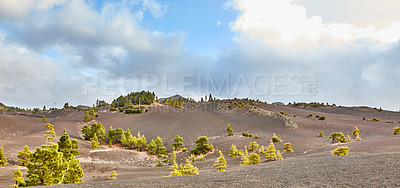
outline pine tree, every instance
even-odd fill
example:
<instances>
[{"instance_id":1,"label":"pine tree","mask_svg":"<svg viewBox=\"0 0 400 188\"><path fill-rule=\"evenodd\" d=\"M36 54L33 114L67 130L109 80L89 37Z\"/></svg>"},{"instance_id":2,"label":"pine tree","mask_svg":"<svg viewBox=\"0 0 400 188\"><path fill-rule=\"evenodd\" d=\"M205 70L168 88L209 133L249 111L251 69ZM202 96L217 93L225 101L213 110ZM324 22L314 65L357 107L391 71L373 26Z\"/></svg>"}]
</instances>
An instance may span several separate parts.
<instances>
[{"instance_id":1,"label":"pine tree","mask_svg":"<svg viewBox=\"0 0 400 188\"><path fill-rule=\"evenodd\" d=\"M356 141L361 141L361 139L358 133L356 136Z\"/></svg>"},{"instance_id":2,"label":"pine tree","mask_svg":"<svg viewBox=\"0 0 400 188\"><path fill-rule=\"evenodd\" d=\"M93 108L90 110L89 117L90 120L95 120L95 112Z\"/></svg>"},{"instance_id":3,"label":"pine tree","mask_svg":"<svg viewBox=\"0 0 400 188\"><path fill-rule=\"evenodd\" d=\"M248 151L246 146L245 145L244 155L242 155L241 160L241 165L249 165L249 157L248 159L249 156Z\"/></svg>"},{"instance_id":4,"label":"pine tree","mask_svg":"<svg viewBox=\"0 0 400 188\"><path fill-rule=\"evenodd\" d=\"M174 143L172 144L173 148L177 151L181 150L181 149L183 146L183 138L178 135L174 138Z\"/></svg>"},{"instance_id":5,"label":"pine tree","mask_svg":"<svg viewBox=\"0 0 400 188\"><path fill-rule=\"evenodd\" d=\"M176 154L175 150L172 150L171 157L170 155L170 160L169 160L171 165L173 165L173 163L176 163Z\"/></svg>"},{"instance_id":6,"label":"pine tree","mask_svg":"<svg viewBox=\"0 0 400 188\"><path fill-rule=\"evenodd\" d=\"M265 146L264 148L263 144L259 150L259 154L265 154Z\"/></svg>"},{"instance_id":7,"label":"pine tree","mask_svg":"<svg viewBox=\"0 0 400 188\"><path fill-rule=\"evenodd\" d=\"M182 173L180 171L178 166L176 162L175 162L171 165L173 166L169 169L171 170L170 176L182 176Z\"/></svg>"},{"instance_id":8,"label":"pine tree","mask_svg":"<svg viewBox=\"0 0 400 188\"><path fill-rule=\"evenodd\" d=\"M112 172L108 179L113 180L113 179L117 179L117 172L116 171L112 171Z\"/></svg>"},{"instance_id":9,"label":"pine tree","mask_svg":"<svg viewBox=\"0 0 400 188\"><path fill-rule=\"evenodd\" d=\"M24 187L25 184L24 179L22 175L22 172L17 168L14 173L13 176L15 178L11 179L15 181L15 184L11 185L11 187Z\"/></svg>"},{"instance_id":10,"label":"pine tree","mask_svg":"<svg viewBox=\"0 0 400 188\"><path fill-rule=\"evenodd\" d=\"M324 133L321 131L318 135L318 137L324 137Z\"/></svg>"},{"instance_id":11,"label":"pine tree","mask_svg":"<svg viewBox=\"0 0 400 188\"><path fill-rule=\"evenodd\" d=\"M207 136L199 136L195 142L197 146L196 147L196 148L191 150L191 154L192 153L196 155L209 153L208 152L213 149L213 147L210 143L209 145L209 138L208 140Z\"/></svg>"},{"instance_id":12,"label":"pine tree","mask_svg":"<svg viewBox=\"0 0 400 188\"><path fill-rule=\"evenodd\" d=\"M352 141L350 136L348 134L347 138L347 142L351 142Z\"/></svg>"},{"instance_id":13,"label":"pine tree","mask_svg":"<svg viewBox=\"0 0 400 188\"><path fill-rule=\"evenodd\" d=\"M248 166L249 165L253 165L261 163L261 160L259 154L258 154L254 152L250 154L248 158L249 160Z\"/></svg>"},{"instance_id":14,"label":"pine tree","mask_svg":"<svg viewBox=\"0 0 400 188\"><path fill-rule=\"evenodd\" d=\"M18 151L17 159L18 157L18 161L17 165L24 166L26 166L28 163L30 159L30 157L32 153L29 149L30 148L26 145L25 145L23 150L19 152Z\"/></svg>"},{"instance_id":15,"label":"pine tree","mask_svg":"<svg viewBox=\"0 0 400 188\"><path fill-rule=\"evenodd\" d=\"M270 142L270 143L266 151L266 160L270 161L274 161L278 159L277 158L275 151L276 153L276 150L274 146L273 142Z\"/></svg>"},{"instance_id":16,"label":"pine tree","mask_svg":"<svg viewBox=\"0 0 400 188\"><path fill-rule=\"evenodd\" d=\"M7 164L7 159L4 154L4 149L2 145L0 145L0 167L1 167Z\"/></svg>"},{"instance_id":17,"label":"pine tree","mask_svg":"<svg viewBox=\"0 0 400 188\"><path fill-rule=\"evenodd\" d=\"M283 150L284 148L284 152L293 152L293 149L291 147L291 143L285 143L284 146Z\"/></svg>"},{"instance_id":18,"label":"pine tree","mask_svg":"<svg viewBox=\"0 0 400 188\"><path fill-rule=\"evenodd\" d=\"M144 135L140 136L140 133L138 133L137 146L139 151L146 151L147 149L148 148L146 139Z\"/></svg>"},{"instance_id":19,"label":"pine tree","mask_svg":"<svg viewBox=\"0 0 400 188\"><path fill-rule=\"evenodd\" d=\"M148 145L148 149L146 150L148 150L148 154L151 155L155 155L156 153L157 146L154 140L152 139Z\"/></svg>"},{"instance_id":20,"label":"pine tree","mask_svg":"<svg viewBox=\"0 0 400 188\"><path fill-rule=\"evenodd\" d=\"M259 148L259 144L258 144L255 142L251 142L248 149L250 151L255 151Z\"/></svg>"},{"instance_id":21,"label":"pine tree","mask_svg":"<svg viewBox=\"0 0 400 188\"><path fill-rule=\"evenodd\" d=\"M68 161L68 169L65 173L65 175L63 181L64 184L78 183L82 183L85 181L81 179L84 177L83 170L83 169L81 168L80 161L74 157L72 159Z\"/></svg>"},{"instance_id":22,"label":"pine tree","mask_svg":"<svg viewBox=\"0 0 400 188\"><path fill-rule=\"evenodd\" d=\"M355 126L355 128L352 133L352 136L357 137L357 134L358 136L360 132L358 128Z\"/></svg>"},{"instance_id":23,"label":"pine tree","mask_svg":"<svg viewBox=\"0 0 400 188\"><path fill-rule=\"evenodd\" d=\"M84 125L84 126L81 131L82 134L84 139L86 140L90 140L91 136L91 129L88 125Z\"/></svg>"},{"instance_id":24,"label":"pine tree","mask_svg":"<svg viewBox=\"0 0 400 188\"><path fill-rule=\"evenodd\" d=\"M89 113L86 109L84 117L84 122L86 122L90 121L89 114Z\"/></svg>"},{"instance_id":25,"label":"pine tree","mask_svg":"<svg viewBox=\"0 0 400 188\"><path fill-rule=\"evenodd\" d=\"M227 127L227 136L234 136L234 134L230 124L228 124Z\"/></svg>"},{"instance_id":26,"label":"pine tree","mask_svg":"<svg viewBox=\"0 0 400 188\"><path fill-rule=\"evenodd\" d=\"M92 139L91 145L90 148L93 149L97 149L98 147L98 138L96 133L95 133L93 138Z\"/></svg>"},{"instance_id":27,"label":"pine tree","mask_svg":"<svg viewBox=\"0 0 400 188\"><path fill-rule=\"evenodd\" d=\"M397 125L394 129L393 127L394 132L392 133L395 135L400 135L400 129Z\"/></svg>"},{"instance_id":28,"label":"pine tree","mask_svg":"<svg viewBox=\"0 0 400 188\"><path fill-rule=\"evenodd\" d=\"M224 157L223 153L220 151L219 150L220 157L216 160L214 165L212 165L218 169L217 173L218 172L226 171L225 170L225 169L227 166L227 164Z\"/></svg>"},{"instance_id":29,"label":"pine tree","mask_svg":"<svg viewBox=\"0 0 400 188\"><path fill-rule=\"evenodd\" d=\"M182 175L195 175L199 174L198 169L198 168L192 165L188 159L186 159L185 164L183 167L180 167L180 171Z\"/></svg>"},{"instance_id":30,"label":"pine tree","mask_svg":"<svg viewBox=\"0 0 400 188\"><path fill-rule=\"evenodd\" d=\"M280 150L277 150L277 155L276 153L278 160L283 160L282 154L281 154Z\"/></svg>"},{"instance_id":31,"label":"pine tree","mask_svg":"<svg viewBox=\"0 0 400 188\"><path fill-rule=\"evenodd\" d=\"M47 120L45 116L43 116L42 121L42 122L46 122L46 120Z\"/></svg>"},{"instance_id":32,"label":"pine tree","mask_svg":"<svg viewBox=\"0 0 400 188\"><path fill-rule=\"evenodd\" d=\"M275 133L273 133L273 136L271 138L272 142L281 142L282 140L277 137Z\"/></svg>"},{"instance_id":33,"label":"pine tree","mask_svg":"<svg viewBox=\"0 0 400 188\"><path fill-rule=\"evenodd\" d=\"M236 146L232 144L229 155L227 156L232 157L242 156L241 155L241 151L237 149L237 147Z\"/></svg>"},{"instance_id":34,"label":"pine tree","mask_svg":"<svg viewBox=\"0 0 400 188\"><path fill-rule=\"evenodd\" d=\"M332 142L333 144L336 140L336 142L340 142L345 143L347 141L346 138L342 132L336 132L332 133L329 137L330 138L332 138Z\"/></svg>"},{"instance_id":35,"label":"pine tree","mask_svg":"<svg viewBox=\"0 0 400 188\"><path fill-rule=\"evenodd\" d=\"M53 125L51 124L46 124L46 126L49 130L45 132L44 138L45 137L47 138L46 145L48 145L48 141L55 138L56 136L55 132L54 131Z\"/></svg>"},{"instance_id":36,"label":"pine tree","mask_svg":"<svg viewBox=\"0 0 400 188\"><path fill-rule=\"evenodd\" d=\"M157 155L167 155L167 151L165 146L163 146L163 142L161 137L158 136L155 141L157 148L156 146L156 151Z\"/></svg>"},{"instance_id":37,"label":"pine tree","mask_svg":"<svg viewBox=\"0 0 400 188\"><path fill-rule=\"evenodd\" d=\"M64 172L68 169L68 165L64 158L62 153L57 151L58 149L58 145L51 142L49 146L48 144L44 149L37 147L35 151L31 156L30 162L27 164L28 172L26 176L29 180L25 181L27 186L35 186L48 185L59 184L63 182Z\"/></svg>"}]
</instances>

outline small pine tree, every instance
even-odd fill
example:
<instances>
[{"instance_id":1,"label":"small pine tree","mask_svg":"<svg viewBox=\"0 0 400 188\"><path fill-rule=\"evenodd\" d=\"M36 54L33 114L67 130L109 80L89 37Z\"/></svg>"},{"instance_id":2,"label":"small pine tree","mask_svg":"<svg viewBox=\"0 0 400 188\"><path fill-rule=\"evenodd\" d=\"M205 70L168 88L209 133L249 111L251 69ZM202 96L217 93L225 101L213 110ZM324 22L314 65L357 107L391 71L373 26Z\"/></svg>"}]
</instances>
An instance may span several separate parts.
<instances>
[{"instance_id":1,"label":"small pine tree","mask_svg":"<svg viewBox=\"0 0 400 188\"><path fill-rule=\"evenodd\" d=\"M335 142L340 142L344 143L347 142L346 138L342 132L333 132L335 133L330 133L332 134L328 137L331 138L332 138L332 144Z\"/></svg>"},{"instance_id":2,"label":"small pine tree","mask_svg":"<svg viewBox=\"0 0 400 188\"><path fill-rule=\"evenodd\" d=\"M47 120L45 116L43 116L42 121L42 122L46 122L46 120Z\"/></svg>"},{"instance_id":3,"label":"small pine tree","mask_svg":"<svg viewBox=\"0 0 400 188\"><path fill-rule=\"evenodd\" d=\"M318 135L318 137L324 137L324 134L322 130Z\"/></svg>"},{"instance_id":4,"label":"small pine tree","mask_svg":"<svg viewBox=\"0 0 400 188\"><path fill-rule=\"evenodd\" d=\"M273 136L271 138L272 142L281 142L282 140L277 137L275 133L273 133Z\"/></svg>"},{"instance_id":5,"label":"small pine tree","mask_svg":"<svg viewBox=\"0 0 400 188\"><path fill-rule=\"evenodd\" d=\"M108 179L113 180L113 179L117 179L117 172L116 171L112 171L110 177L109 175Z\"/></svg>"},{"instance_id":6,"label":"small pine tree","mask_svg":"<svg viewBox=\"0 0 400 188\"><path fill-rule=\"evenodd\" d=\"M228 124L227 127L227 136L234 136L234 134L230 124Z\"/></svg>"},{"instance_id":7,"label":"small pine tree","mask_svg":"<svg viewBox=\"0 0 400 188\"><path fill-rule=\"evenodd\" d=\"M7 164L7 159L4 154L4 149L2 145L0 147L0 167L1 167Z\"/></svg>"},{"instance_id":8,"label":"small pine tree","mask_svg":"<svg viewBox=\"0 0 400 188\"><path fill-rule=\"evenodd\" d=\"M151 155L155 155L156 153L157 146L154 140L152 139L148 145L148 149L146 150L148 150L148 154Z\"/></svg>"},{"instance_id":9,"label":"small pine tree","mask_svg":"<svg viewBox=\"0 0 400 188\"><path fill-rule=\"evenodd\" d=\"M248 149L250 151L255 151L259 148L259 144L258 144L255 142L251 142Z\"/></svg>"},{"instance_id":10,"label":"small pine tree","mask_svg":"<svg viewBox=\"0 0 400 188\"><path fill-rule=\"evenodd\" d=\"M223 153L220 151L219 150L220 157L216 160L214 165L212 165L218 169L217 173L218 172L226 171L225 170L225 169L227 166L227 164L224 157Z\"/></svg>"},{"instance_id":11,"label":"small pine tree","mask_svg":"<svg viewBox=\"0 0 400 188\"><path fill-rule=\"evenodd\" d=\"M204 161L205 160L203 155L200 155L200 159L199 157L198 161Z\"/></svg>"},{"instance_id":12,"label":"small pine tree","mask_svg":"<svg viewBox=\"0 0 400 188\"><path fill-rule=\"evenodd\" d=\"M350 136L348 134L347 138L347 142L351 142L352 141Z\"/></svg>"},{"instance_id":13,"label":"small pine tree","mask_svg":"<svg viewBox=\"0 0 400 188\"><path fill-rule=\"evenodd\" d=\"M263 144L259 150L260 155L261 154L265 154L265 146L264 148Z\"/></svg>"},{"instance_id":14,"label":"small pine tree","mask_svg":"<svg viewBox=\"0 0 400 188\"><path fill-rule=\"evenodd\" d=\"M15 184L11 185L11 187L24 187L25 184L24 179L22 175L22 172L17 168L14 173L13 176L15 178L11 179L15 181Z\"/></svg>"},{"instance_id":15,"label":"small pine tree","mask_svg":"<svg viewBox=\"0 0 400 188\"><path fill-rule=\"evenodd\" d=\"M192 162L195 162L196 160L196 158L194 154L192 154L189 156L189 160Z\"/></svg>"},{"instance_id":16,"label":"small pine tree","mask_svg":"<svg viewBox=\"0 0 400 188\"><path fill-rule=\"evenodd\" d=\"M271 141L266 151L266 160L271 161L275 161L276 159L277 161L276 150L272 141Z\"/></svg>"},{"instance_id":17,"label":"small pine tree","mask_svg":"<svg viewBox=\"0 0 400 188\"><path fill-rule=\"evenodd\" d=\"M197 138L195 142L197 146L196 147L196 148L191 150L191 153L197 155L201 154L205 154L212 150L213 149L213 145L211 144L209 144L209 138L208 140L207 136L201 136Z\"/></svg>"},{"instance_id":18,"label":"small pine tree","mask_svg":"<svg viewBox=\"0 0 400 188\"><path fill-rule=\"evenodd\" d=\"M284 148L284 152L293 152L293 149L291 147L291 143L285 143L284 146L283 150Z\"/></svg>"},{"instance_id":19,"label":"small pine tree","mask_svg":"<svg viewBox=\"0 0 400 188\"><path fill-rule=\"evenodd\" d=\"M175 162L171 165L173 166L169 169L171 170L170 176L182 176L182 173L180 171L178 166L176 162Z\"/></svg>"},{"instance_id":20,"label":"small pine tree","mask_svg":"<svg viewBox=\"0 0 400 188\"><path fill-rule=\"evenodd\" d=\"M30 159L30 157L32 153L29 149L30 148L26 145L25 145L23 150L19 152L18 151L17 159L18 157L18 161L17 165L24 166L26 166L28 163Z\"/></svg>"},{"instance_id":21,"label":"small pine tree","mask_svg":"<svg viewBox=\"0 0 400 188\"><path fill-rule=\"evenodd\" d=\"M344 155L348 155L349 149L346 145L345 147L338 147L335 149L331 151L331 153L333 156Z\"/></svg>"},{"instance_id":22,"label":"small pine tree","mask_svg":"<svg viewBox=\"0 0 400 188\"><path fill-rule=\"evenodd\" d=\"M356 134L356 141L361 141L361 139L359 135L360 134Z\"/></svg>"},{"instance_id":23,"label":"small pine tree","mask_svg":"<svg viewBox=\"0 0 400 188\"><path fill-rule=\"evenodd\" d=\"M180 171L182 175L195 175L199 174L198 169L198 168L192 165L189 160L186 159L185 164L183 167L180 167Z\"/></svg>"},{"instance_id":24,"label":"small pine tree","mask_svg":"<svg viewBox=\"0 0 400 188\"><path fill-rule=\"evenodd\" d=\"M241 165L249 165L249 157L248 159L249 156L248 151L246 146L245 145L244 155L242 155L241 160Z\"/></svg>"},{"instance_id":25,"label":"small pine tree","mask_svg":"<svg viewBox=\"0 0 400 188\"><path fill-rule=\"evenodd\" d=\"M355 128L352 133L352 136L357 137L357 134L358 136L360 132L358 128L355 126Z\"/></svg>"},{"instance_id":26,"label":"small pine tree","mask_svg":"<svg viewBox=\"0 0 400 188\"><path fill-rule=\"evenodd\" d=\"M229 155L227 156L232 157L242 156L241 155L241 151L237 149L237 147L236 146L232 144Z\"/></svg>"},{"instance_id":27,"label":"small pine tree","mask_svg":"<svg viewBox=\"0 0 400 188\"><path fill-rule=\"evenodd\" d=\"M253 151L250 155L249 153L248 160L249 160L248 165L253 165L261 163L261 160L259 154L258 154L254 152Z\"/></svg>"},{"instance_id":28,"label":"small pine tree","mask_svg":"<svg viewBox=\"0 0 400 188\"><path fill-rule=\"evenodd\" d=\"M278 160L283 160L282 154L281 154L280 150L277 150L277 155L276 153Z\"/></svg>"},{"instance_id":29,"label":"small pine tree","mask_svg":"<svg viewBox=\"0 0 400 188\"><path fill-rule=\"evenodd\" d=\"M90 110L89 117L90 120L95 120L95 112L93 108Z\"/></svg>"},{"instance_id":30,"label":"small pine tree","mask_svg":"<svg viewBox=\"0 0 400 188\"><path fill-rule=\"evenodd\" d=\"M177 151L181 150L181 149L183 146L183 138L178 135L174 138L174 143L172 144L173 148Z\"/></svg>"},{"instance_id":31,"label":"small pine tree","mask_svg":"<svg viewBox=\"0 0 400 188\"><path fill-rule=\"evenodd\" d=\"M395 135L400 135L400 129L397 125L394 129L393 127L394 132L392 133Z\"/></svg>"},{"instance_id":32,"label":"small pine tree","mask_svg":"<svg viewBox=\"0 0 400 188\"><path fill-rule=\"evenodd\" d=\"M93 136L90 148L93 149L97 149L98 147L98 138L96 133L94 133L94 136Z\"/></svg>"},{"instance_id":33,"label":"small pine tree","mask_svg":"<svg viewBox=\"0 0 400 188\"><path fill-rule=\"evenodd\" d=\"M113 141L109 140L109 148L112 148L112 142Z\"/></svg>"},{"instance_id":34,"label":"small pine tree","mask_svg":"<svg viewBox=\"0 0 400 188\"><path fill-rule=\"evenodd\" d=\"M51 124L46 124L46 126L49 130L45 132L44 138L45 137L47 138L46 145L48 145L48 141L55 138L56 136L55 132L54 131L53 125Z\"/></svg>"},{"instance_id":35,"label":"small pine tree","mask_svg":"<svg viewBox=\"0 0 400 188\"><path fill-rule=\"evenodd\" d=\"M89 114L89 113L86 109L84 117L84 122L86 122L90 121Z\"/></svg>"}]
</instances>

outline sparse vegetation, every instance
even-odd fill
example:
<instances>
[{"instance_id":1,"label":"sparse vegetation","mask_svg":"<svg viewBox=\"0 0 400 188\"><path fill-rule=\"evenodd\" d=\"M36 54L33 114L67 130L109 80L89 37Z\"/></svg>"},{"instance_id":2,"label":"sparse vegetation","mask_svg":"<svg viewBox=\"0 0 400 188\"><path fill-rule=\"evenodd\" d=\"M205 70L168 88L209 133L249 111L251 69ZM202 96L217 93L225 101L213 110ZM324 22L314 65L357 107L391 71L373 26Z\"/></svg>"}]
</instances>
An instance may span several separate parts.
<instances>
[{"instance_id":1,"label":"sparse vegetation","mask_svg":"<svg viewBox=\"0 0 400 188\"><path fill-rule=\"evenodd\" d=\"M324 137L324 134L322 130L318 135L318 137Z\"/></svg>"},{"instance_id":2,"label":"sparse vegetation","mask_svg":"<svg viewBox=\"0 0 400 188\"><path fill-rule=\"evenodd\" d=\"M335 149L331 151L331 154L334 156L344 155L348 155L349 149L346 145L345 147L338 147Z\"/></svg>"},{"instance_id":3,"label":"sparse vegetation","mask_svg":"<svg viewBox=\"0 0 400 188\"><path fill-rule=\"evenodd\" d=\"M113 180L113 179L117 179L117 172L116 171L112 171L110 177L109 175L108 179Z\"/></svg>"},{"instance_id":4,"label":"sparse vegetation","mask_svg":"<svg viewBox=\"0 0 400 188\"><path fill-rule=\"evenodd\" d=\"M387 120L386 119L386 123L393 123L393 121Z\"/></svg>"}]
</instances>

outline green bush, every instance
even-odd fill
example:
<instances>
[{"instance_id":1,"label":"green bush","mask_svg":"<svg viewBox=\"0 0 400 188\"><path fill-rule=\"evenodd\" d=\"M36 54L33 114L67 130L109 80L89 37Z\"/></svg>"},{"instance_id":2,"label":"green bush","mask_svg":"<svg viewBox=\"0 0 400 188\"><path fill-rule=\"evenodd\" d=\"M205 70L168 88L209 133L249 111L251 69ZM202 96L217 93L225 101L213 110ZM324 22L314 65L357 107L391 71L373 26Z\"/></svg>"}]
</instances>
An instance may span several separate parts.
<instances>
[{"instance_id":1,"label":"green bush","mask_svg":"<svg viewBox=\"0 0 400 188\"><path fill-rule=\"evenodd\" d=\"M283 115L286 113L282 111L279 113Z\"/></svg>"},{"instance_id":2,"label":"green bush","mask_svg":"<svg viewBox=\"0 0 400 188\"><path fill-rule=\"evenodd\" d=\"M324 137L324 134L322 130L318 135L318 137Z\"/></svg>"},{"instance_id":3,"label":"green bush","mask_svg":"<svg viewBox=\"0 0 400 188\"><path fill-rule=\"evenodd\" d=\"M274 142L281 142L282 140L277 137L275 133L274 132L272 138L271 136L271 141Z\"/></svg>"},{"instance_id":4,"label":"green bush","mask_svg":"<svg viewBox=\"0 0 400 188\"><path fill-rule=\"evenodd\" d=\"M182 152L187 152L188 150L185 146L183 149L182 147Z\"/></svg>"},{"instance_id":5,"label":"green bush","mask_svg":"<svg viewBox=\"0 0 400 188\"><path fill-rule=\"evenodd\" d=\"M386 123L393 123L393 121L387 120L386 119Z\"/></svg>"},{"instance_id":6,"label":"green bush","mask_svg":"<svg viewBox=\"0 0 400 188\"><path fill-rule=\"evenodd\" d=\"M309 117L312 118L313 116L313 114L309 114Z\"/></svg>"},{"instance_id":7,"label":"green bush","mask_svg":"<svg viewBox=\"0 0 400 188\"><path fill-rule=\"evenodd\" d=\"M348 155L349 149L346 145L345 147L338 147L335 149L331 151L331 154L334 156L344 155Z\"/></svg>"},{"instance_id":8,"label":"green bush","mask_svg":"<svg viewBox=\"0 0 400 188\"><path fill-rule=\"evenodd\" d=\"M234 134L230 124L228 124L227 127L227 136L234 136Z\"/></svg>"},{"instance_id":9,"label":"green bush","mask_svg":"<svg viewBox=\"0 0 400 188\"><path fill-rule=\"evenodd\" d=\"M325 116L321 116L317 119L320 120L325 120L326 117Z\"/></svg>"},{"instance_id":10,"label":"green bush","mask_svg":"<svg viewBox=\"0 0 400 188\"><path fill-rule=\"evenodd\" d=\"M256 151L258 148L259 146L260 145L255 142L251 142L248 149L250 151Z\"/></svg>"},{"instance_id":11,"label":"green bush","mask_svg":"<svg viewBox=\"0 0 400 188\"><path fill-rule=\"evenodd\" d=\"M330 138L332 138L332 143L337 142L345 143L346 142L346 138L342 132L336 132L332 133L329 137Z\"/></svg>"},{"instance_id":12,"label":"green bush","mask_svg":"<svg viewBox=\"0 0 400 188\"><path fill-rule=\"evenodd\" d=\"M242 156L241 155L241 150L238 150L236 146L232 144L229 155L227 156L232 157Z\"/></svg>"},{"instance_id":13,"label":"green bush","mask_svg":"<svg viewBox=\"0 0 400 188\"><path fill-rule=\"evenodd\" d=\"M191 153L196 155L205 154L206 154L213 149L213 145L211 144L209 144L209 138L208 140L207 136L199 136L195 142L197 146L196 147L196 148L191 150Z\"/></svg>"},{"instance_id":14,"label":"green bush","mask_svg":"<svg viewBox=\"0 0 400 188\"><path fill-rule=\"evenodd\" d=\"M400 129L397 125L394 129L393 127L394 132L392 133L395 135L400 135Z\"/></svg>"},{"instance_id":15,"label":"green bush","mask_svg":"<svg viewBox=\"0 0 400 188\"><path fill-rule=\"evenodd\" d=\"M125 114L138 114L142 113L145 109L145 107L143 106L138 107L132 106L128 106L130 107L126 107L124 108Z\"/></svg>"},{"instance_id":16,"label":"green bush","mask_svg":"<svg viewBox=\"0 0 400 188\"><path fill-rule=\"evenodd\" d=\"M372 121L379 121L381 120L377 118L373 118Z\"/></svg>"},{"instance_id":17,"label":"green bush","mask_svg":"<svg viewBox=\"0 0 400 188\"><path fill-rule=\"evenodd\" d=\"M283 150L284 148L284 152L293 152L293 149L291 147L291 143L285 143L284 146Z\"/></svg>"}]
</instances>

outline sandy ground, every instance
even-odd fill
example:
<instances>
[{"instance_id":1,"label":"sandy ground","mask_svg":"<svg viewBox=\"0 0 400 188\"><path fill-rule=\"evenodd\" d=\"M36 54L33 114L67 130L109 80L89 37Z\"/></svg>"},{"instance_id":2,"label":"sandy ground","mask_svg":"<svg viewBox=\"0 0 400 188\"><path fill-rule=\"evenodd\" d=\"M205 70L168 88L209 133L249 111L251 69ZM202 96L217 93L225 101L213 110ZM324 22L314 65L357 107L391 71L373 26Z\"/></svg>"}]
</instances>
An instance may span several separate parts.
<instances>
[{"instance_id":1,"label":"sandy ground","mask_svg":"<svg viewBox=\"0 0 400 188\"><path fill-rule=\"evenodd\" d=\"M239 176L241 171L246 172L250 169L262 169L272 165L276 168L286 168L284 164L294 166L304 162L304 168L308 168L306 162L314 166L313 160L323 160L332 161L330 168L334 168L340 158L330 157L330 151L338 146L330 144L329 133L341 131L346 135L351 133L355 126L359 127L362 140L344 144L350 148L349 156L342 158L357 161L356 157L365 158L369 157L378 159L386 157L390 160L399 154L385 154L389 152L400 152L400 136L392 135L393 129L400 120L400 113L359 108L300 108L262 104L257 107L267 111L277 112L284 111L291 120L300 127L295 129L287 128L281 119L251 113L246 109L220 112L216 109L217 103L191 104L184 104L184 109L178 110L159 104L149 106L149 111L139 115L127 115L117 112L110 112L106 110L100 110L95 121L103 123L107 131L110 126L117 128L130 129L132 134L136 135L138 131L146 136L148 142L158 136L162 138L167 149L171 153L173 138L177 135L183 137L185 146L189 149L195 148L194 142L198 136L207 135L210 139L210 143L223 152L228 164L228 172L216 174L212 165L219 154L215 152L205 157L206 161L193 163L200 169L200 175L195 177L169 178L161 178L169 174L168 167L155 167L155 158L142 153L123 149L115 147L111 148L104 146L96 150L89 149L90 143L81 139L79 131L86 124L82 122L85 112L69 111L61 111L45 112L34 115L13 113L0 114L0 145L4 146L6 156L10 164L0 168L0 187L7 187L12 184L12 173L18 167L26 175L26 169L14 165L18 151L22 150L24 145L28 145L31 150L45 143L44 133L46 129L45 124L41 122L43 114L47 117L47 123L53 124L58 136L66 129L70 136L79 140L81 156L79 156L85 175L85 181L94 187L99 185L89 183L107 180L107 176L115 169L118 173L118 181L127 185L142 185L134 182L143 181L145 185L152 186L149 181L155 178L161 183L153 185L156 187L167 181L177 181L177 184L168 184L168 186L181 185L189 186L193 184L185 184L188 180L201 181L203 175L207 178L218 177L232 173L233 180L240 179L239 183L232 184L237 186L246 185L251 182L267 183L256 179L248 180L247 176ZM267 146L273 133L284 141L274 144L276 148L282 151L284 143L290 142L295 152L284 154L284 162L265 163L251 167L240 167L240 158L227 158L232 143L241 149L255 141L261 145ZM226 127L230 123L236 136L226 137ZM190 152L177 154L177 161L182 164ZM327 116L324 122L307 116L308 114ZM258 135L259 139L240 136L243 131ZM328 184L319 184L311 179L309 185L344 185L339 182ZM301 174L291 176L299 182L298 186L307 186L301 181ZM214 178L215 185L224 186L231 181L218 181ZM363 116L369 119L380 118L381 122L363 121ZM263 176L270 176L268 170L261 170ZM316 136L322 130L326 136L322 138ZM281 180L276 179L274 185L281 186ZM392 175L398 177L400 172L392 171ZM325 163L318 167L313 168L326 168ZM309 172L310 177L318 172ZM394 124L384 122L390 119ZM368 166L363 171L373 169ZM53 142L57 142L59 137L56 137ZM205 182L202 186L210 185ZM399 163L392 163L398 167ZM369 174L376 174L372 170Z\"/></svg>"}]
</instances>

